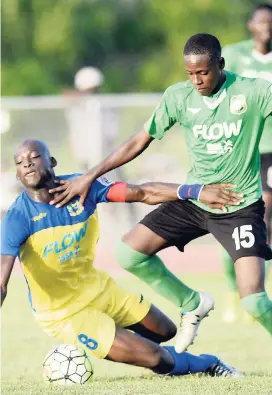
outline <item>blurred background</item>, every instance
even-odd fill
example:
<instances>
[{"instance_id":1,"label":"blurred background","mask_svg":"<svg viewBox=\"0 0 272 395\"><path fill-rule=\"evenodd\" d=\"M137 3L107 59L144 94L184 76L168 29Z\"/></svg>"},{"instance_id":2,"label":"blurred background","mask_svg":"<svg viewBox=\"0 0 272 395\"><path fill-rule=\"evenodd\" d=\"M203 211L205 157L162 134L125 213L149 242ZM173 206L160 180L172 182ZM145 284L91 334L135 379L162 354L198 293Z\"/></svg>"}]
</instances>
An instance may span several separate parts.
<instances>
[{"instance_id":1,"label":"blurred background","mask_svg":"<svg viewBox=\"0 0 272 395\"><path fill-rule=\"evenodd\" d=\"M182 57L183 46L190 35L199 32L208 32L217 36L223 46L249 37L246 24L252 9L260 1L244 0L131 0L2 0L2 105L0 121L1 131L1 171L2 185L1 208L2 215L13 201L20 190L15 177L13 161L13 154L18 144L27 137L45 140L58 162L57 174L82 172L94 165L107 154L121 141L139 130L152 112L162 93L169 85L185 79ZM183 182L186 176L188 159L182 133L179 128L173 128L162 142L155 142L141 157L117 171L108 175L110 179L137 182L156 180ZM151 209L142 205L117 205L107 204L100 208L101 236L97 258L101 263L113 259L107 255L115 241ZM213 239L207 237L195 242L208 249L203 263L203 251L200 268L197 257L191 258L195 252L194 245L188 247L189 254L172 253L170 263L176 262L176 270L190 270L221 270L217 253L217 244ZM110 268L117 269L114 264Z\"/></svg>"},{"instance_id":2,"label":"blurred background","mask_svg":"<svg viewBox=\"0 0 272 395\"><path fill-rule=\"evenodd\" d=\"M101 69L105 77L105 82L102 89L102 93L145 92L160 92L175 81L185 78L181 56L184 44L189 36L197 32L207 32L216 35L223 45L247 38L246 22L253 6L261 2L250 0L172 0L46 0L2 0L2 95L9 96L49 95L60 93L63 89L72 87L75 73L83 66L94 66Z\"/></svg>"}]
</instances>

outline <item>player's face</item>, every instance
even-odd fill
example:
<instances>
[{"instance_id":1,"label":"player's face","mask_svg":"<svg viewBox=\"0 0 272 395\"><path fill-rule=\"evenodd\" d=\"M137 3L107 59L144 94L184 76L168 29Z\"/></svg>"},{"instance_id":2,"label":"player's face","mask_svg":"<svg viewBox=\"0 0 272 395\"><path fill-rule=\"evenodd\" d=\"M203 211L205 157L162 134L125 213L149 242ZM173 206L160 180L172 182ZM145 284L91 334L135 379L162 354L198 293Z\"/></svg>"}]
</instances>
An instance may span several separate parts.
<instances>
[{"instance_id":1,"label":"player's face","mask_svg":"<svg viewBox=\"0 0 272 395\"><path fill-rule=\"evenodd\" d=\"M257 11L256 11L248 25L254 39L264 43L268 43L268 42L272 41L272 12L269 10L265 9L261 9Z\"/></svg>"},{"instance_id":2,"label":"player's face","mask_svg":"<svg viewBox=\"0 0 272 395\"><path fill-rule=\"evenodd\" d=\"M22 183L26 188L35 189L39 189L44 187L50 180L54 179L54 174L53 167L55 164L55 160L49 156L48 151L41 145L35 142L28 142L28 143L21 145L18 151L14 157L15 162L17 171L16 172L17 177Z\"/></svg>"},{"instance_id":3,"label":"player's face","mask_svg":"<svg viewBox=\"0 0 272 395\"><path fill-rule=\"evenodd\" d=\"M201 55L190 54L184 56L184 62L187 75L197 91L203 96L209 96L216 88L219 85L223 67L224 67L224 62L222 57L217 61L211 61L208 55L205 54Z\"/></svg>"}]
</instances>

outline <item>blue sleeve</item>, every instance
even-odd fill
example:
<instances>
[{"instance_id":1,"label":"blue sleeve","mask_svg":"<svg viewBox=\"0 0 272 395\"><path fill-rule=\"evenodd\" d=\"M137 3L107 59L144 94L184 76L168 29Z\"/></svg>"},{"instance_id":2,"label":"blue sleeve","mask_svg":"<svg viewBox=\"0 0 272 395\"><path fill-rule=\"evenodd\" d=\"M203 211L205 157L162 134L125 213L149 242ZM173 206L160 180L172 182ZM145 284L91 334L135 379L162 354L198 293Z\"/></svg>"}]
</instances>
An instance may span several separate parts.
<instances>
[{"instance_id":1,"label":"blue sleeve","mask_svg":"<svg viewBox=\"0 0 272 395\"><path fill-rule=\"evenodd\" d=\"M108 192L110 188L114 183L115 182L110 181L104 176L103 176L97 179L93 182L91 187L87 196L87 200L90 200L96 204L104 202L108 202L107 195Z\"/></svg>"},{"instance_id":2,"label":"blue sleeve","mask_svg":"<svg viewBox=\"0 0 272 395\"><path fill-rule=\"evenodd\" d=\"M8 211L3 220L1 224L1 255L19 256L20 247L29 236L29 228L28 223L25 217L17 210L13 209L13 210Z\"/></svg>"}]
</instances>

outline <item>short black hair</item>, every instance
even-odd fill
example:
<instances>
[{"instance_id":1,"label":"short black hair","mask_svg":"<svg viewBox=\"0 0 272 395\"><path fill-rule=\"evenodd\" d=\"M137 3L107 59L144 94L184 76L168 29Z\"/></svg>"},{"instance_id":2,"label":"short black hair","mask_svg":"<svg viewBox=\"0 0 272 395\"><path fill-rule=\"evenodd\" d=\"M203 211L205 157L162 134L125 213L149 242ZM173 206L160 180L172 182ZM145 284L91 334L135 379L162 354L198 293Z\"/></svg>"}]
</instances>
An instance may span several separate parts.
<instances>
[{"instance_id":1,"label":"short black hair","mask_svg":"<svg viewBox=\"0 0 272 395\"><path fill-rule=\"evenodd\" d=\"M272 5L268 3L262 3L258 5L253 8L252 13L252 17L254 16L255 12L259 11L260 10L267 10L272 12Z\"/></svg>"},{"instance_id":2,"label":"short black hair","mask_svg":"<svg viewBox=\"0 0 272 395\"><path fill-rule=\"evenodd\" d=\"M183 51L184 55L195 54L208 54L211 60L215 60L221 57L221 46L219 40L214 36L210 34L204 33L199 33L192 36L188 39L186 43Z\"/></svg>"}]
</instances>

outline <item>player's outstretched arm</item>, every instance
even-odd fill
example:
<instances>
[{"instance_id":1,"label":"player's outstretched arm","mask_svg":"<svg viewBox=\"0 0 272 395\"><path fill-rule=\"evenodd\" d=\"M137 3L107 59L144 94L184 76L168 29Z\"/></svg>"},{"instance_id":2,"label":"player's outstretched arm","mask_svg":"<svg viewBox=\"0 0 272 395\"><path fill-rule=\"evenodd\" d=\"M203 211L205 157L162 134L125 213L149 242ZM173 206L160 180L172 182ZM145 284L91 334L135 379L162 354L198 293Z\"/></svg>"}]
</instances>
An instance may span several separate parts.
<instances>
[{"instance_id":1,"label":"player's outstretched arm","mask_svg":"<svg viewBox=\"0 0 272 395\"><path fill-rule=\"evenodd\" d=\"M154 205L168 201L178 200L179 198L177 194L177 190L179 186L178 184L168 183L151 182L149 183L145 183L140 185L136 185L128 184L125 193L125 202L140 202L151 205Z\"/></svg>"},{"instance_id":2,"label":"player's outstretched arm","mask_svg":"<svg viewBox=\"0 0 272 395\"><path fill-rule=\"evenodd\" d=\"M12 270L14 265L15 259L15 258L16 257L12 256L1 255L1 307L7 294L7 287Z\"/></svg>"},{"instance_id":3,"label":"player's outstretched arm","mask_svg":"<svg viewBox=\"0 0 272 395\"><path fill-rule=\"evenodd\" d=\"M153 183L151 182L139 185L135 185L127 184L122 196L118 184L117 186L113 185L109 191L108 196L110 201L140 202L151 205L154 205L168 201L193 199L202 201L203 203L212 208L217 208L226 211L226 205L237 205L243 202L242 196L244 195L228 190L235 187L233 184L220 184L202 185L196 184L190 185L182 184L182 185L171 183ZM116 193L114 192L114 188L116 188Z\"/></svg>"},{"instance_id":4,"label":"player's outstretched arm","mask_svg":"<svg viewBox=\"0 0 272 395\"><path fill-rule=\"evenodd\" d=\"M80 203L83 205L88 192L93 181L102 175L131 161L142 153L149 145L153 139L143 128L141 131L124 142L105 159L100 163L85 174L75 179L66 181L56 180L56 183L62 184L60 186L50 190L49 192L53 194L58 193L50 203L60 207L64 205L76 196L80 196Z\"/></svg>"}]
</instances>

